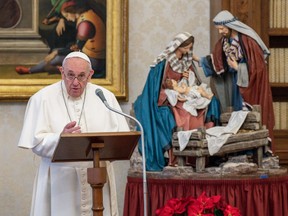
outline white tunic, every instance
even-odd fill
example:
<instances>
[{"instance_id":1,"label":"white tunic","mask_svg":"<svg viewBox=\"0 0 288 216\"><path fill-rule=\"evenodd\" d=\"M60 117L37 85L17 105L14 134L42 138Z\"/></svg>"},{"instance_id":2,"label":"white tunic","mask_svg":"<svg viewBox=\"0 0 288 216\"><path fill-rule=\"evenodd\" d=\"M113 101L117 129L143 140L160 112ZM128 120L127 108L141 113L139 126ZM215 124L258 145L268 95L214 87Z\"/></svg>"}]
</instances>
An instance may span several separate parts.
<instances>
[{"instance_id":1,"label":"white tunic","mask_svg":"<svg viewBox=\"0 0 288 216\"><path fill-rule=\"evenodd\" d=\"M99 98L95 94L96 87L102 89L109 105L117 110L121 109L114 95L109 91L99 86L88 83L86 89L86 99L84 99L84 93L79 99L70 100L63 82L63 91L67 106L66 108L61 88L61 81L44 88L31 97L28 103L26 110L23 127L18 146L24 148L32 149L34 153L41 157L41 163L37 175L35 179L31 212L30 216L73 216L92 215L92 190L87 181L86 169L93 166L92 162L51 163L51 159L64 126L72 120L78 122L81 116L80 124L82 132L105 132L128 131L129 127L124 117L108 110ZM103 189L104 215L119 215L117 204L116 190L113 163L105 162L108 174L108 179ZM82 105L85 100L84 108L82 112Z\"/></svg>"}]
</instances>

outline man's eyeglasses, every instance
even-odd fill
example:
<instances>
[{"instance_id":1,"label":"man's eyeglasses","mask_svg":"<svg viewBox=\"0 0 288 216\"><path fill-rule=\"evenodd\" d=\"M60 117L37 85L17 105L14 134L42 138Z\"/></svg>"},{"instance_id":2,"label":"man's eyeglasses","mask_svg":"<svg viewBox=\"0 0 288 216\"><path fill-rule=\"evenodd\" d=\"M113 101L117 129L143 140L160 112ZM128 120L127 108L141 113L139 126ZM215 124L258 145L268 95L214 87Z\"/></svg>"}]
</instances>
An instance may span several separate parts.
<instances>
[{"instance_id":1,"label":"man's eyeglasses","mask_svg":"<svg viewBox=\"0 0 288 216\"><path fill-rule=\"evenodd\" d=\"M75 74L68 73L67 76L64 72L64 74L67 80L71 81L75 81L74 80L76 77L78 81L81 82L86 81L88 77L87 78L86 74L83 73L77 76L73 75Z\"/></svg>"}]
</instances>

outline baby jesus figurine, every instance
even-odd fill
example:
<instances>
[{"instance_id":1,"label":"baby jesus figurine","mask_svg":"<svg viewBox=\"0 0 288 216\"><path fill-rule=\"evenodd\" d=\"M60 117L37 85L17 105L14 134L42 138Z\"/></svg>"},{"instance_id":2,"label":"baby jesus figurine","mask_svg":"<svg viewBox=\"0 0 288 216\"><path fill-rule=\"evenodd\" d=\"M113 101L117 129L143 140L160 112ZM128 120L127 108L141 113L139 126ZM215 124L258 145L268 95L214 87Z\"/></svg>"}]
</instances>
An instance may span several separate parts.
<instances>
[{"instance_id":1,"label":"baby jesus figurine","mask_svg":"<svg viewBox=\"0 0 288 216\"><path fill-rule=\"evenodd\" d=\"M194 73L190 73L189 76L189 82L186 78L181 79L177 84L177 81L173 79L166 79L166 85L167 89L165 89L165 92L167 96L168 100L171 105L171 106L175 106L178 100L182 102L183 102L183 108L187 111L193 116L197 116L197 109L202 109L206 108L209 104L213 96L211 89L207 87L207 85L203 83L199 85L194 84L195 77ZM190 82L193 83L189 85Z\"/></svg>"}]
</instances>

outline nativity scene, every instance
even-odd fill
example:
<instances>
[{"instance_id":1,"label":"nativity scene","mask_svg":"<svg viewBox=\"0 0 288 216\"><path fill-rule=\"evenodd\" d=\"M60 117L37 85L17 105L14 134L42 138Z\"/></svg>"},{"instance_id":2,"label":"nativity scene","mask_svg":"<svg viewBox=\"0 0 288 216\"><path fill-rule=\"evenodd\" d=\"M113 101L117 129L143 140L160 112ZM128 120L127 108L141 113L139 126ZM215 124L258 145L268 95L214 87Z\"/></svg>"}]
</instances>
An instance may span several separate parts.
<instances>
[{"instance_id":1,"label":"nativity scene","mask_svg":"<svg viewBox=\"0 0 288 216\"><path fill-rule=\"evenodd\" d=\"M134 115L141 123L144 129L147 178L151 178L150 186L154 188L151 193L155 195L155 203L163 202L159 195L170 188L173 192L179 186L177 180L189 181L194 180L192 188L188 187L196 195L197 188L204 187L206 180L211 187L211 181L220 183L221 181L229 179L256 178L265 179L271 176L278 176L287 173L287 169L279 167L279 158L273 153L274 147L273 129L274 125L274 116L272 102L272 95L269 83L266 62L266 58L270 53L258 34L251 28L237 19L228 11L224 11L218 13L213 20L215 26L221 37L216 44L212 53L204 57L198 57L193 51L195 38L188 32L182 32L176 35L163 51L156 58L152 64L142 94L138 96L133 108ZM131 159L131 165L128 176L131 177L131 184L136 183L133 178L142 177L142 145L139 145ZM210 78L210 83L202 83L200 73ZM135 193L135 188L126 189L126 197L129 197L129 193ZM159 206L150 203L153 213ZM241 209L243 215L247 215L249 208ZM163 184L165 188L156 189L156 185ZM130 204L124 209L129 211ZM205 87L199 90L200 85Z\"/></svg>"}]
</instances>

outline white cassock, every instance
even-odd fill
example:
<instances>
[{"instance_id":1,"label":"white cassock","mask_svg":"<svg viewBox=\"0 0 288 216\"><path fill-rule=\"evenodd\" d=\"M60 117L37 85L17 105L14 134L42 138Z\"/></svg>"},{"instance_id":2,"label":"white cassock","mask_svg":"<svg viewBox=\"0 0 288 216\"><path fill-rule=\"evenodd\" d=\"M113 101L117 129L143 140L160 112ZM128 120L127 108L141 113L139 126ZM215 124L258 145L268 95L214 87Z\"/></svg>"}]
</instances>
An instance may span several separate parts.
<instances>
[{"instance_id":1,"label":"white cassock","mask_svg":"<svg viewBox=\"0 0 288 216\"><path fill-rule=\"evenodd\" d=\"M61 91L61 81L44 88L31 97L27 105L23 127L18 146L24 148L32 149L33 152L41 157L41 163L34 184L33 197L32 201L31 216L73 216L92 215L92 190L90 186L87 182L87 177L86 172L88 167L93 167L93 162L87 162L51 163L51 159L64 126L72 120L78 122L80 117L81 132L106 132L129 131L129 128L126 119L122 116L107 109L98 96L95 95L95 89L100 88L103 92L109 105L117 110L121 109L113 93L99 86L88 83L86 89L86 100L83 94L80 98L74 99L68 96L64 83ZM117 199L113 163L107 162L103 163L107 168L108 180L103 189L104 212L103 216L114 215L119 215L117 204ZM66 106L63 98L63 94L66 102Z\"/></svg>"}]
</instances>

